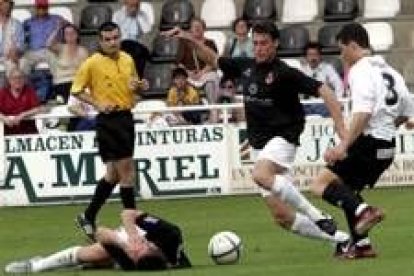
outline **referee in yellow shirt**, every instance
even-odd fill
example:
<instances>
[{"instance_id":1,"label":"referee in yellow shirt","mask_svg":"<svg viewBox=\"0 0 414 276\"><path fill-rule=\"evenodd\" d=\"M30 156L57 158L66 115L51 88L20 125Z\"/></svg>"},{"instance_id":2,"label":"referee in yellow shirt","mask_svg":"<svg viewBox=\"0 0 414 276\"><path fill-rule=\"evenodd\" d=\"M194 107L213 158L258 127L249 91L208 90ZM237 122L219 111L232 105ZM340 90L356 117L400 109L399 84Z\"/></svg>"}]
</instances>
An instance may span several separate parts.
<instances>
[{"instance_id":1,"label":"referee in yellow shirt","mask_svg":"<svg viewBox=\"0 0 414 276\"><path fill-rule=\"evenodd\" d=\"M137 74L133 60L130 56L120 50L120 30L118 25L112 22L104 22L99 29L99 50L88 58L80 67L75 76L70 92L79 99L95 107L98 112L96 130L99 154L106 166L105 176L98 182L95 192L89 205L83 213L77 216L76 222L89 238L93 240L96 227L95 223L97 214L112 192L117 183L119 183L121 200L125 209L135 209L134 179L135 175L133 160L134 142L134 124L131 110L135 104L135 93L142 89L146 89L148 85L146 81L140 81Z\"/></svg>"}]
</instances>

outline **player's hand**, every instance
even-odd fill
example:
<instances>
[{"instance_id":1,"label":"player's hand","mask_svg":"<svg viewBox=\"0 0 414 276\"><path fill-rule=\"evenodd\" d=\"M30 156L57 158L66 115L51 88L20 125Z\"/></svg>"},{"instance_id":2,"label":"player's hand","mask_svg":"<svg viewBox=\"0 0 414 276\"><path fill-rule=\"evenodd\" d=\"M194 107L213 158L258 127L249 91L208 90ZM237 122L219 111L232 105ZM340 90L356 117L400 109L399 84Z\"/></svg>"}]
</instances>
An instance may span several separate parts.
<instances>
[{"instance_id":1,"label":"player's hand","mask_svg":"<svg viewBox=\"0 0 414 276\"><path fill-rule=\"evenodd\" d=\"M126 247L126 252L127 254L132 260L137 261L140 255L140 253L142 249L142 245L144 242L142 238L137 234L135 235L136 234L132 235L129 235Z\"/></svg>"},{"instance_id":2,"label":"player's hand","mask_svg":"<svg viewBox=\"0 0 414 276\"><path fill-rule=\"evenodd\" d=\"M97 105L96 108L99 111L97 112L104 113L109 113L114 111L119 110L119 106L118 105L110 104L99 104L101 105Z\"/></svg>"},{"instance_id":3,"label":"player's hand","mask_svg":"<svg viewBox=\"0 0 414 276\"><path fill-rule=\"evenodd\" d=\"M139 80L139 78L137 77L132 77L128 84L129 89L131 89L133 91L142 90L140 89L144 90L148 89L148 81L146 80Z\"/></svg>"},{"instance_id":4,"label":"player's hand","mask_svg":"<svg viewBox=\"0 0 414 276\"><path fill-rule=\"evenodd\" d=\"M343 144L339 144L339 145L329 149L324 153L324 157L325 161L329 164L332 164L339 160L343 160L347 155L347 150L345 146Z\"/></svg>"}]
</instances>

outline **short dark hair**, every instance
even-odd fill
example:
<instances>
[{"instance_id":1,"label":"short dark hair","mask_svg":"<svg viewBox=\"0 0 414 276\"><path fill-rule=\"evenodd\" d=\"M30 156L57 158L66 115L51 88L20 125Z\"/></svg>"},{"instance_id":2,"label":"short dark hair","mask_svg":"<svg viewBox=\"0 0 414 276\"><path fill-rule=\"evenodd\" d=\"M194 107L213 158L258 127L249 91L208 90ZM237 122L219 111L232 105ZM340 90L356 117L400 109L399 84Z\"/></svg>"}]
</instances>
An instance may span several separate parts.
<instances>
[{"instance_id":1,"label":"short dark hair","mask_svg":"<svg viewBox=\"0 0 414 276\"><path fill-rule=\"evenodd\" d=\"M234 33L236 29L237 24L241 22L245 22L248 29L251 28L251 25L247 19L243 17L239 17L235 19L232 24L232 29Z\"/></svg>"},{"instance_id":2,"label":"short dark hair","mask_svg":"<svg viewBox=\"0 0 414 276\"><path fill-rule=\"evenodd\" d=\"M120 30L118 24L115 23L111 21L105 21L107 22L102 23L99 28L98 30L99 36L102 36L102 32L107 32L112 31L116 29Z\"/></svg>"},{"instance_id":3,"label":"short dark hair","mask_svg":"<svg viewBox=\"0 0 414 276\"><path fill-rule=\"evenodd\" d=\"M185 69L181 67L176 67L178 68L173 69L172 74L172 79L174 79L178 77L181 77L188 78L188 74L186 70Z\"/></svg>"},{"instance_id":4,"label":"short dark hair","mask_svg":"<svg viewBox=\"0 0 414 276\"><path fill-rule=\"evenodd\" d=\"M321 52L321 46L318 42L314 41L310 41L312 42L307 43L304 49L305 55L309 49L316 49L320 54Z\"/></svg>"},{"instance_id":5,"label":"short dark hair","mask_svg":"<svg viewBox=\"0 0 414 276\"><path fill-rule=\"evenodd\" d=\"M135 265L136 270L144 270L148 271L163 270L167 269L168 267L166 258L162 251L158 248L153 248L148 254L139 258Z\"/></svg>"},{"instance_id":6,"label":"short dark hair","mask_svg":"<svg viewBox=\"0 0 414 276\"><path fill-rule=\"evenodd\" d=\"M223 76L220 81L220 86L223 87L224 87L225 83L229 81L231 81L234 85L236 84L236 80L234 76L226 74L224 75Z\"/></svg>"},{"instance_id":7,"label":"short dark hair","mask_svg":"<svg viewBox=\"0 0 414 276\"><path fill-rule=\"evenodd\" d=\"M346 45L353 41L361 47L365 49L369 49L370 45L368 33L364 27L361 24L357 23L351 23L344 25L341 30L337 35L336 37L337 41L341 42L341 43Z\"/></svg>"},{"instance_id":8,"label":"short dark hair","mask_svg":"<svg viewBox=\"0 0 414 276\"><path fill-rule=\"evenodd\" d=\"M273 40L275 40L279 39L280 33L279 35L279 31L276 25L271 21L265 21L255 24L253 27L253 33L266 34L270 35Z\"/></svg>"}]
</instances>

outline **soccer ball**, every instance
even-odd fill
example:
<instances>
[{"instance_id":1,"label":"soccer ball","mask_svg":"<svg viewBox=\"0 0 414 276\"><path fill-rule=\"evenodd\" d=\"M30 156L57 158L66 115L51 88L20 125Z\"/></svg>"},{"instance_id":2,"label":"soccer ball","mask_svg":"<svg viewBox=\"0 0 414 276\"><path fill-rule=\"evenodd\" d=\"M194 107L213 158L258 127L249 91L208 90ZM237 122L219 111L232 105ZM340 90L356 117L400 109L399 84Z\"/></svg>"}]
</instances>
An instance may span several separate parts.
<instances>
[{"instance_id":1,"label":"soccer ball","mask_svg":"<svg viewBox=\"0 0 414 276\"><path fill-rule=\"evenodd\" d=\"M208 247L208 254L213 260L217 264L232 264L236 263L240 259L242 248L242 244L241 240L239 236L233 232L229 231L222 231L224 232L219 232L212 236L209 242Z\"/></svg>"}]
</instances>

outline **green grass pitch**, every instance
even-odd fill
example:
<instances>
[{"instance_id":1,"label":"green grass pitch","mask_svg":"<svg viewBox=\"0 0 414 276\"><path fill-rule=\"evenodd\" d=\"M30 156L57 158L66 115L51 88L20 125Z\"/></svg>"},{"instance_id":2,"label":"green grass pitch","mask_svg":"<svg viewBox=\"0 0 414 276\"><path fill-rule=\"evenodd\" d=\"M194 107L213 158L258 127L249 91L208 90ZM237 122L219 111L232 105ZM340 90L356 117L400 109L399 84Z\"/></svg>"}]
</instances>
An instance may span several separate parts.
<instances>
[{"instance_id":1,"label":"green grass pitch","mask_svg":"<svg viewBox=\"0 0 414 276\"><path fill-rule=\"evenodd\" d=\"M158 200L138 202L140 208L164 217L181 225L186 239L186 247L194 265L192 269L150 273L150 275L193 275L198 276L271 275L280 276L293 275L342 276L361 275L365 276L374 275L401 276L414 274L414 188L388 188L369 191L364 194L370 203L381 206L386 212L386 220L372 231L371 238L379 253L379 257L371 260L345 261L336 260L332 256L333 249L330 244L298 237L274 225L260 197L256 196L241 196L172 200ZM85 243L83 237L73 224L75 215L83 210L84 206L80 205L20 208L0 208L0 275L4 275L3 270L7 262L36 255L43 255L72 245ZM207 243L212 234L224 230L233 230L241 237L244 245L243 255L239 264L223 266L214 265L207 255ZM64 269L36 275L129 275L133 274L110 270L86 271ZM121 207L117 202L104 206L99 218L102 224L116 226L119 221L118 213ZM313 202L336 217L341 227L344 228L344 220L341 211L331 207L317 199L310 197Z\"/></svg>"}]
</instances>

